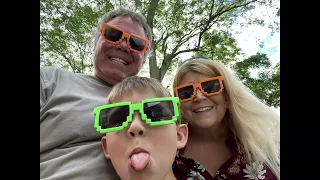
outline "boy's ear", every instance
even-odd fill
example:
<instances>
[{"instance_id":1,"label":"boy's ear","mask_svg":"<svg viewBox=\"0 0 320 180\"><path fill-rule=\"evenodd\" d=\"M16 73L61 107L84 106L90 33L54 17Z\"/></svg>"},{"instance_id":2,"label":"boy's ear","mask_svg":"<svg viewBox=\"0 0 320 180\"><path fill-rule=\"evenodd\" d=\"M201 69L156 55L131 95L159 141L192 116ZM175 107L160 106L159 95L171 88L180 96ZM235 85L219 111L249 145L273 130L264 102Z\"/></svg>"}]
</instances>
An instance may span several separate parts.
<instances>
[{"instance_id":1,"label":"boy's ear","mask_svg":"<svg viewBox=\"0 0 320 180\"><path fill-rule=\"evenodd\" d=\"M106 136L104 136L101 138L101 142L104 154L107 159L110 159L110 156L108 152L107 145L107 141Z\"/></svg>"},{"instance_id":2,"label":"boy's ear","mask_svg":"<svg viewBox=\"0 0 320 180\"><path fill-rule=\"evenodd\" d=\"M181 149L182 148L186 145L188 138L188 126L185 124L179 124L181 125L177 125L177 149Z\"/></svg>"}]
</instances>

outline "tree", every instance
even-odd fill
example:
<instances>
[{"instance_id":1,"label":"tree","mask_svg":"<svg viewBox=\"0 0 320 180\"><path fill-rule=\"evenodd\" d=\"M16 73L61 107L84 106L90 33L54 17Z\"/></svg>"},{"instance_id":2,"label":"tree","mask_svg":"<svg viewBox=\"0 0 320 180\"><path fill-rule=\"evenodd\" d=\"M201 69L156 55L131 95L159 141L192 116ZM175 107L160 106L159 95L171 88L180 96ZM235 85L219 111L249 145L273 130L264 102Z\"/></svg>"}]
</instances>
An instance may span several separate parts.
<instances>
[{"instance_id":1,"label":"tree","mask_svg":"<svg viewBox=\"0 0 320 180\"><path fill-rule=\"evenodd\" d=\"M83 73L92 71L92 58L93 32L93 28L97 25L97 21L105 12L114 7L107 1L102 1L100 0L96 1L66 0L57 0L53 1L49 0L40 0L40 59L44 59L43 63L48 66L57 65L77 73Z\"/></svg>"},{"instance_id":2,"label":"tree","mask_svg":"<svg viewBox=\"0 0 320 180\"><path fill-rule=\"evenodd\" d=\"M242 61L236 62L232 67L236 72L238 74L239 78L243 80L244 84L250 89L261 99L270 106L276 107L280 107L280 62L274 67L272 67L270 61L266 55L267 54L263 54L258 53L255 55L253 55ZM259 68L263 68L263 70L258 71L258 77L252 77L250 73L250 69L256 69Z\"/></svg>"},{"instance_id":3,"label":"tree","mask_svg":"<svg viewBox=\"0 0 320 180\"><path fill-rule=\"evenodd\" d=\"M223 0L215 1L201 0L181 1L177 0L173 1L167 1L151 0L149 4L145 2L135 3L140 11L146 15L149 26L154 30L154 37L151 56L149 58L149 68L150 76L162 81L167 71L174 62L178 60L177 56L186 52L202 52L208 50L202 46L202 41L205 35L210 37L210 33L220 34L215 32L215 28L219 28L221 26L228 28L241 14L253 8L259 2L255 0L248 1L240 0ZM208 42L211 38L207 38Z\"/></svg>"},{"instance_id":4,"label":"tree","mask_svg":"<svg viewBox=\"0 0 320 180\"><path fill-rule=\"evenodd\" d=\"M218 60L225 64L228 64L236 60L238 55L240 55L240 53L241 49L237 46L236 41L232 36L232 34L226 31L214 31L210 33L205 33L203 37L203 50L201 51L196 52L195 55L199 57L206 57L210 58L214 60Z\"/></svg>"},{"instance_id":5,"label":"tree","mask_svg":"<svg viewBox=\"0 0 320 180\"><path fill-rule=\"evenodd\" d=\"M116 5L131 6L146 16L148 23L153 30L154 38L151 55L149 59L149 68L150 76L156 78L161 81L172 64L178 60L178 55L187 52L215 51L212 49L203 48L201 41L212 33L216 35L224 35L216 29L221 26L228 27L236 20L238 16L251 9L258 4L258 0L245 1L247 0L220 0L216 1L200 0L190 0L186 1L174 0L169 1L149 0L148 1L142 0L129 1L127 0L117 1L113 4L109 1L101 1L69 0L65 1L59 0L54 1L40 0L40 56L44 59L46 65L58 64L62 67L72 70L74 72L88 72L92 71L92 47L93 27L94 29L100 17Z\"/></svg>"},{"instance_id":6,"label":"tree","mask_svg":"<svg viewBox=\"0 0 320 180\"><path fill-rule=\"evenodd\" d=\"M232 24L236 23L238 17L258 6L267 6L272 2L268 0L259 1L255 0L164 0L116 0L112 2L100 0L93 1L83 0L68 0L64 1L60 0L51 1L47 0L40 0L40 63L43 65L56 65L77 73L92 73L93 40L93 31L97 24L99 19L107 12L117 6L131 7L135 10L143 14L147 18L147 22L152 29L154 37L150 55L148 61L149 72L150 76L162 81L166 75L170 74L177 66L180 61L180 55L188 52L198 56L205 56L220 60L226 64L232 64L237 61L235 68L238 73L243 73L242 78L247 84L258 96L263 98L268 103L277 106L277 98L276 94L278 86L276 81L278 76L273 77L275 73L261 71L260 80L254 79L243 72L254 66L255 61L259 61L263 62L263 55L254 56L240 62L237 58L241 50L236 44L235 40L229 30ZM261 20L247 18L247 26L254 23L263 24ZM262 87L274 87L274 89L269 88L272 93Z\"/></svg>"}]
</instances>

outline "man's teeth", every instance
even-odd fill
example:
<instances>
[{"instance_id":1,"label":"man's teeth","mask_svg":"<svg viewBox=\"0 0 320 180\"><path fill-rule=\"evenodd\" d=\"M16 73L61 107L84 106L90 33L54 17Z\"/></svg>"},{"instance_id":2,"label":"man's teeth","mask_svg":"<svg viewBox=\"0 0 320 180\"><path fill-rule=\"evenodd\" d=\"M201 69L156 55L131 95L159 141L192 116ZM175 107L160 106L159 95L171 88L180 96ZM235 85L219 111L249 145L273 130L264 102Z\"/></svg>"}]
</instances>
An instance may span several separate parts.
<instances>
[{"instance_id":1,"label":"man's teeth","mask_svg":"<svg viewBox=\"0 0 320 180\"><path fill-rule=\"evenodd\" d=\"M121 59L113 57L108 58L112 61L122 65L127 65L127 62Z\"/></svg>"},{"instance_id":2,"label":"man's teeth","mask_svg":"<svg viewBox=\"0 0 320 180\"><path fill-rule=\"evenodd\" d=\"M200 108L193 111L197 113L199 112L202 112L211 110L213 107L202 107L204 108Z\"/></svg>"}]
</instances>

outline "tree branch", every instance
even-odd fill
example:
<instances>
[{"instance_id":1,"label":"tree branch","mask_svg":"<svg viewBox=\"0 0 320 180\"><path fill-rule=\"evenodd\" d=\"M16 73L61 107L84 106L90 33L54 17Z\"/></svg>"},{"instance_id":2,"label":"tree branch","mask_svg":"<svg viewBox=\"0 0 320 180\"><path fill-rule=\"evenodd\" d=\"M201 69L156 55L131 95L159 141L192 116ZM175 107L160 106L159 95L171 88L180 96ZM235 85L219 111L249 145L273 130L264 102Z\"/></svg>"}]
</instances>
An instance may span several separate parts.
<instances>
[{"instance_id":1,"label":"tree branch","mask_svg":"<svg viewBox=\"0 0 320 180\"><path fill-rule=\"evenodd\" d=\"M240 7L245 6L252 3L257 2L257 0L253 0L248 2L247 3L238 5L232 6L230 8L220 12L219 15L220 17L221 14L225 14L224 13L236 8Z\"/></svg>"},{"instance_id":2,"label":"tree branch","mask_svg":"<svg viewBox=\"0 0 320 180\"><path fill-rule=\"evenodd\" d=\"M203 33L207 31L208 29L208 25L210 24L210 20L213 12L214 2L214 0L211 6L209 17L209 19L206 24L204 28L203 27L203 31L202 29L199 34L198 43L197 47L201 46L200 45Z\"/></svg>"},{"instance_id":3,"label":"tree branch","mask_svg":"<svg viewBox=\"0 0 320 180\"><path fill-rule=\"evenodd\" d=\"M153 21L154 17L159 1L160 0L151 0L150 5L147 12L147 24L151 27L149 28L153 29Z\"/></svg>"},{"instance_id":4,"label":"tree branch","mask_svg":"<svg viewBox=\"0 0 320 180\"><path fill-rule=\"evenodd\" d=\"M171 33L167 33L166 37L164 39L163 37L162 47L161 47L163 52L165 53L166 51L166 46L167 48L166 42L168 38L173 34Z\"/></svg>"},{"instance_id":5,"label":"tree branch","mask_svg":"<svg viewBox=\"0 0 320 180\"><path fill-rule=\"evenodd\" d=\"M174 57L182 53L188 52L199 51L203 51L201 50L197 47L197 48L190 49L184 50L179 51L174 54Z\"/></svg>"},{"instance_id":6,"label":"tree branch","mask_svg":"<svg viewBox=\"0 0 320 180\"><path fill-rule=\"evenodd\" d=\"M194 29L189 32L183 35L179 40L176 45L173 49L171 53L172 54L173 54L177 51L179 47L182 47L180 46L189 40L189 39L197 35L198 33L193 34L196 29Z\"/></svg>"}]
</instances>

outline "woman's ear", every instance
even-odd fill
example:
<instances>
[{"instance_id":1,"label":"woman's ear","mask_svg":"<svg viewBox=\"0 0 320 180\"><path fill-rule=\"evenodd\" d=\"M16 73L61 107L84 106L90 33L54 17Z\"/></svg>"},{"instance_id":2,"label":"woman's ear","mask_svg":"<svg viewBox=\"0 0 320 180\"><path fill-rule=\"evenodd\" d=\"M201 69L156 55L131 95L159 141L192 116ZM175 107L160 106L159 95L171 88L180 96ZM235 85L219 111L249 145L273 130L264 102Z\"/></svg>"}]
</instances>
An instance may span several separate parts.
<instances>
[{"instance_id":1,"label":"woman's ear","mask_svg":"<svg viewBox=\"0 0 320 180\"><path fill-rule=\"evenodd\" d=\"M108 153L107 140L106 136L104 136L101 138L101 142L104 154L107 159L110 159L110 154Z\"/></svg>"},{"instance_id":2,"label":"woman's ear","mask_svg":"<svg viewBox=\"0 0 320 180\"><path fill-rule=\"evenodd\" d=\"M177 149L181 149L182 148L186 145L188 137L188 126L185 124L179 124L181 125L177 125Z\"/></svg>"},{"instance_id":3,"label":"woman's ear","mask_svg":"<svg viewBox=\"0 0 320 180\"><path fill-rule=\"evenodd\" d=\"M225 92L223 93L225 101L226 104L228 109L230 108L230 102L228 94Z\"/></svg>"}]
</instances>

